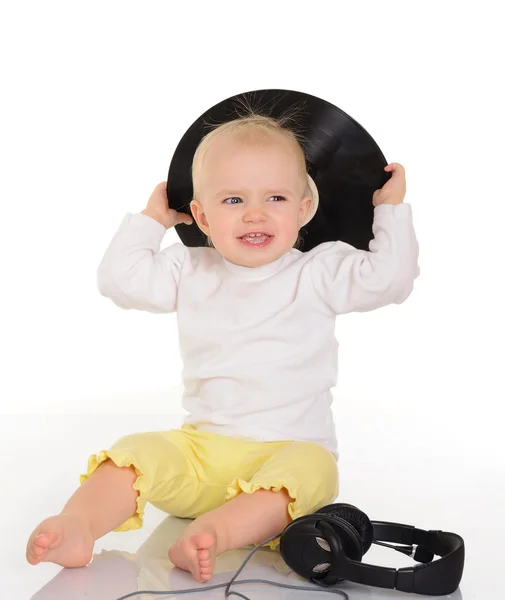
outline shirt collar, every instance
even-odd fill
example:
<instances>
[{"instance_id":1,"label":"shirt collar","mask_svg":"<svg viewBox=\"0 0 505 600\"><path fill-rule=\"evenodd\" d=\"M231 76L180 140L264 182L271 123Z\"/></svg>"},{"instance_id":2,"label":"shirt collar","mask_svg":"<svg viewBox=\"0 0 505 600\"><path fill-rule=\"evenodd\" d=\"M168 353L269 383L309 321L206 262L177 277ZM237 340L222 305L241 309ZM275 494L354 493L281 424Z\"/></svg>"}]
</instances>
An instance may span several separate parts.
<instances>
[{"instance_id":1,"label":"shirt collar","mask_svg":"<svg viewBox=\"0 0 505 600\"><path fill-rule=\"evenodd\" d=\"M249 267L238 265L229 261L222 256L222 262L227 271L233 276L240 279L257 280L266 278L279 271L286 258L287 254L284 255L272 262L256 267Z\"/></svg>"}]
</instances>

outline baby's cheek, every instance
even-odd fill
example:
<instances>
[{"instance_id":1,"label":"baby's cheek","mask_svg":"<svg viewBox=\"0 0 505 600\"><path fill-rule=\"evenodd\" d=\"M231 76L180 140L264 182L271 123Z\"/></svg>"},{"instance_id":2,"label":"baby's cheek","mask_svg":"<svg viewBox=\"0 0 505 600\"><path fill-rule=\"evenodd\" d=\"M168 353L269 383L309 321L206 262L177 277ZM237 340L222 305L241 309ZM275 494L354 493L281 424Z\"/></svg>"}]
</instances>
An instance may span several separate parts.
<instances>
[{"instance_id":1,"label":"baby's cheek","mask_svg":"<svg viewBox=\"0 0 505 600\"><path fill-rule=\"evenodd\" d=\"M301 227L301 224L297 224L299 223L296 221L292 223L290 228L289 229L289 233L290 237L294 237L297 238Z\"/></svg>"}]
</instances>

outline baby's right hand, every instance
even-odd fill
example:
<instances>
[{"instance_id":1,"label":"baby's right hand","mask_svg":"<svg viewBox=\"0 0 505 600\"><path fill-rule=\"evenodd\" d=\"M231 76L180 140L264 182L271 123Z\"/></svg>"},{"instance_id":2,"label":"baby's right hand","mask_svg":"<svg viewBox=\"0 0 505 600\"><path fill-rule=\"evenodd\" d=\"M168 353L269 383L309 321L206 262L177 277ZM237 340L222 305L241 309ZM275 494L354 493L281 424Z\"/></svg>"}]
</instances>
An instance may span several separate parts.
<instances>
[{"instance_id":1,"label":"baby's right hand","mask_svg":"<svg viewBox=\"0 0 505 600\"><path fill-rule=\"evenodd\" d=\"M152 217L167 229L181 223L189 225L193 223L192 217L186 213L178 212L170 208L166 192L167 181L158 184L154 189L148 201L146 208L140 212L143 214Z\"/></svg>"}]
</instances>

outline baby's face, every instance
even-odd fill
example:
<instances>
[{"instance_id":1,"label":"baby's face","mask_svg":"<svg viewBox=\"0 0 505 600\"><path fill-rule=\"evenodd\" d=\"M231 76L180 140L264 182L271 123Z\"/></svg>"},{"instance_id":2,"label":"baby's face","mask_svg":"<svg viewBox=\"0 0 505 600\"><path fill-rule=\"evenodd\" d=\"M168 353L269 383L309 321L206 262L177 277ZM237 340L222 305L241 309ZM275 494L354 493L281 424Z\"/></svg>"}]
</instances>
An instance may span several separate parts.
<instances>
[{"instance_id":1,"label":"baby's face","mask_svg":"<svg viewBox=\"0 0 505 600\"><path fill-rule=\"evenodd\" d=\"M233 133L224 133L213 140L205 155L195 191L197 196L191 205L193 215L201 230L210 237L216 250L232 263L243 266L254 267L272 262L290 250L296 242L299 230L310 207L311 197L305 195L307 188L307 177L302 158L292 143L281 135L272 133L267 136L248 136L248 140Z\"/></svg>"}]
</instances>

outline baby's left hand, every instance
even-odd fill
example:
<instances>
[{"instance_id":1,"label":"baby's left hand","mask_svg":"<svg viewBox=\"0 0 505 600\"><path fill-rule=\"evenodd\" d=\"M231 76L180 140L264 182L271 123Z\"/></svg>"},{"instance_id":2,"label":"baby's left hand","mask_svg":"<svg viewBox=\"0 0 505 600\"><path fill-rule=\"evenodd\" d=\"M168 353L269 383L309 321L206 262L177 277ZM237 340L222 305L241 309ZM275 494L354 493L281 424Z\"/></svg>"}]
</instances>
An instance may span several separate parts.
<instances>
[{"instance_id":1,"label":"baby's left hand","mask_svg":"<svg viewBox=\"0 0 505 600\"><path fill-rule=\"evenodd\" d=\"M384 168L385 171L392 171L392 176L381 189L375 191L373 195L373 203L375 207L381 204L398 204L402 203L406 193L406 186L405 169L400 163L391 163Z\"/></svg>"}]
</instances>

